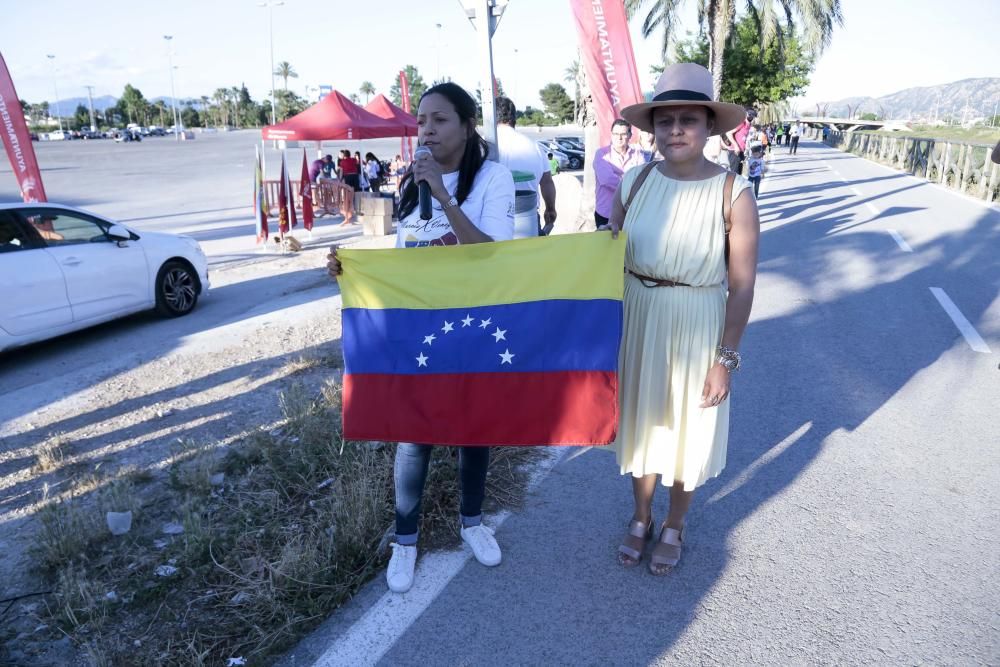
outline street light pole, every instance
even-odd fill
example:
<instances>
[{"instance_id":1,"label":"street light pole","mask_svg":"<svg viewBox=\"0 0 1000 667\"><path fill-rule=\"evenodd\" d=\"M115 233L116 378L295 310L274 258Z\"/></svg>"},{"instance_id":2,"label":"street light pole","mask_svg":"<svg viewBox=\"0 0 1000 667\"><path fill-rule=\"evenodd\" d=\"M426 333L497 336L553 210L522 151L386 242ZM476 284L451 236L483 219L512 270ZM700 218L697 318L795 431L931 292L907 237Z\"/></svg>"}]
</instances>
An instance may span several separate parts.
<instances>
[{"instance_id":1,"label":"street light pole","mask_svg":"<svg viewBox=\"0 0 1000 667\"><path fill-rule=\"evenodd\" d=\"M436 51L437 57L437 63L436 82L440 83L441 79L441 64L440 57L441 47L442 23L436 23L437 33Z\"/></svg>"},{"instance_id":2,"label":"street light pole","mask_svg":"<svg viewBox=\"0 0 1000 667\"><path fill-rule=\"evenodd\" d=\"M271 106L272 110L271 125L276 124L275 84L274 63L273 32L273 7L278 6L283 6L284 0L273 1L275 0L269 0L265 2L258 2L256 6L268 8L269 44L270 42L270 62L271 84Z\"/></svg>"},{"instance_id":3,"label":"street light pole","mask_svg":"<svg viewBox=\"0 0 1000 667\"><path fill-rule=\"evenodd\" d=\"M63 131L63 128L61 116L61 112L59 106L59 96L57 86L57 80L55 66L54 62L55 56L54 54L47 54L47 57L50 61L52 65L53 87L54 86L55 97L56 115L60 131Z\"/></svg>"},{"instance_id":4,"label":"street light pole","mask_svg":"<svg viewBox=\"0 0 1000 667\"><path fill-rule=\"evenodd\" d=\"M176 103L176 98L174 84L172 54L170 48L170 43L172 39L172 35L164 35L163 37L167 44L168 63L170 80L172 107L174 119L174 131L175 141L180 141L181 128L179 116Z\"/></svg>"},{"instance_id":5,"label":"street light pole","mask_svg":"<svg viewBox=\"0 0 1000 667\"><path fill-rule=\"evenodd\" d=\"M91 132L95 132L97 128L96 126L95 117L92 94L94 86L90 85L85 86L88 92L89 114L90 122L90 126Z\"/></svg>"}]
</instances>

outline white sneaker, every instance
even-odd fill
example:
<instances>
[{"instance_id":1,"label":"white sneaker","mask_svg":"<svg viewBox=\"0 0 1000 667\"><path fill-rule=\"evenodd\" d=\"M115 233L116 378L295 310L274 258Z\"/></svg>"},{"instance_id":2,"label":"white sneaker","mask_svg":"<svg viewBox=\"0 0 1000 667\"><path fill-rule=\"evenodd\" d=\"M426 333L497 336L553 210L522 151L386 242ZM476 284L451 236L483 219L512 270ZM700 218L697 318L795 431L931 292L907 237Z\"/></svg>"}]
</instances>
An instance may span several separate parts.
<instances>
[{"instance_id":1,"label":"white sneaker","mask_svg":"<svg viewBox=\"0 0 1000 667\"><path fill-rule=\"evenodd\" d=\"M498 544L494 537L494 530L481 524L476 526L462 528L461 533L462 538L472 549L477 561L485 566L492 567L500 564L502 557Z\"/></svg>"},{"instance_id":2,"label":"white sneaker","mask_svg":"<svg viewBox=\"0 0 1000 667\"><path fill-rule=\"evenodd\" d=\"M414 579L415 562L417 557L417 547L391 543L392 555L386 573L386 578L389 589L396 593L405 593L412 587Z\"/></svg>"}]
</instances>

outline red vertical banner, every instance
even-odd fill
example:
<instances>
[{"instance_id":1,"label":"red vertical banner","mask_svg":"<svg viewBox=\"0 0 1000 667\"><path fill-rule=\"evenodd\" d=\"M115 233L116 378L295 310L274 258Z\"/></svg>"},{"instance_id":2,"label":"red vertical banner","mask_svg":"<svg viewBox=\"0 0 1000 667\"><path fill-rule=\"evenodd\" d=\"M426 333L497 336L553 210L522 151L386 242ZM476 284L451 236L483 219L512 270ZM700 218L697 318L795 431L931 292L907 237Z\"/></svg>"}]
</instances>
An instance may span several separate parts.
<instances>
[{"instance_id":1,"label":"red vertical banner","mask_svg":"<svg viewBox=\"0 0 1000 667\"><path fill-rule=\"evenodd\" d=\"M268 206L263 175L263 167L259 147L255 147L256 152L255 163L254 206L255 227L257 242L259 244L267 241L269 232L267 219L268 217Z\"/></svg>"},{"instance_id":2,"label":"red vertical banner","mask_svg":"<svg viewBox=\"0 0 1000 667\"><path fill-rule=\"evenodd\" d=\"M401 108L408 113L412 113L407 76L404 70L400 70L399 75L401 98ZM408 162L412 161L413 152L412 137L407 143L407 138L401 138L401 156L404 161ZM407 144L409 148L407 151Z\"/></svg>"},{"instance_id":3,"label":"red vertical banner","mask_svg":"<svg viewBox=\"0 0 1000 667\"><path fill-rule=\"evenodd\" d=\"M582 58L590 94L593 98L600 136L600 145L607 145L610 141L610 128L622 108L644 100L636 65L623 0L570 0L577 28Z\"/></svg>"},{"instance_id":4,"label":"red vertical banner","mask_svg":"<svg viewBox=\"0 0 1000 667\"><path fill-rule=\"evenodd\" d=\"M308 231L312 231L314 220L312 185L310 179L305 148L303 151L303 159L301 175L300 191L302 204L302 219L304 228Z\"/></svg>"},{"instance_id":5,"label":"red vertical banner","mask_svg":"<svg viewBox=\"0 0 1000 667\"><path fill-rule=\"evenodd\" d=\"M21 107L13 82L2 55L0 55L0 132L14 174L18 181L23 202L47 202L39 167Z\"/></svg>"}]
</instances>

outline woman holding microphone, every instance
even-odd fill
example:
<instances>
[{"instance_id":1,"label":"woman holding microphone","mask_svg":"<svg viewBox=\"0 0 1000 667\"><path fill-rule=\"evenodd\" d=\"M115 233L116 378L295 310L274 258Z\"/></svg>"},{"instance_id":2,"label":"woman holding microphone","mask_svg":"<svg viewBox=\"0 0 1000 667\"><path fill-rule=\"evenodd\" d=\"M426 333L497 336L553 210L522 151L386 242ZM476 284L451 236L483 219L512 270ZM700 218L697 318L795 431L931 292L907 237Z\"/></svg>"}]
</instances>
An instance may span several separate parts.
<instances>
[{"instance_id":1,"label":"woman holding microphone","mask_svg":"<svg viewBox=\"0 0 1000 667\"><path fill-rule=\"evenodd\" d=\"M476 130L477 106L473 98L457 84L447 82L429 88L420 99L417 116L419 147L412 167L402 180L396 248L479 243L512 239L514 231L514 186L511 174L504 166L486 159L488 146ZM396 453L394 472L396 516L396 533L386 577L389 588L398 594L408 591L413 583L422 495L432 451L431 444L399 443ZM482 510L490 451L487 447L459 447L458 463L461 491L460 519L462 539L470 546L477 560L485 566L497 566L501 560L501 552L491 529L482 524ZM328 256L328 272L335 280L342 270L334 248ZM425 182L431 198L430 210L421 215L419 188Z\"/></svg>"}]
</instances>

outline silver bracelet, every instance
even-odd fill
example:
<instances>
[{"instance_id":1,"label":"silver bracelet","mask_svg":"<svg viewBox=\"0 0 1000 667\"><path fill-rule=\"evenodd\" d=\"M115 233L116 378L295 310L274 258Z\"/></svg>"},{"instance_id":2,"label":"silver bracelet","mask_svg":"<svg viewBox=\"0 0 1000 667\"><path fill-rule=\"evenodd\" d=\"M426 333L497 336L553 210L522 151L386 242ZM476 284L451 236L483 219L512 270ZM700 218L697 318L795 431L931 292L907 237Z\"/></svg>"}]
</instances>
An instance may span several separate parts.
<instances>
[{"instance_id":1,"label":"silver bracelet","mask_svg":"<svg viewBox=\"0 0 1000 667\"><path fill-rule=\"evenodd\" d=\"M741 355L735 350L724 345L718 346L718 355L717 362L724 367L731 373L740 370L741 364Z\"/></svg>"}]
</instances>

